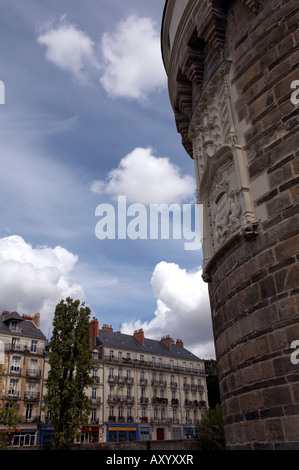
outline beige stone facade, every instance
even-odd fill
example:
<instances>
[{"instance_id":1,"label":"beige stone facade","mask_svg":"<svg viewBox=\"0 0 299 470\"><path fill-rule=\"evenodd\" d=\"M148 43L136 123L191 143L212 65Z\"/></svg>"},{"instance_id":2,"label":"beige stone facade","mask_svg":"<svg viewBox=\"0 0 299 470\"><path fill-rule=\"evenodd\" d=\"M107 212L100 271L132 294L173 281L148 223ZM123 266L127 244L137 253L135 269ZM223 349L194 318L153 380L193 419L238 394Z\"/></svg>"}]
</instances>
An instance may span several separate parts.
<instances>
[{"instance_id":1,"label":"beige stone facade","mask_svg":"<svg viewBox=\"0 0 299 470\"><path fill-rule=\"evenodd\" d=\"M291 99L292 91L298 79L298 2L291 0L244 0L238 1L204 0L168 0L165 5L162 29L162 47L164 64L168 77L169 94L178 131L182 137L182 144L194 162L197 185L198 202L203 205L203 278L209 285L213 323L227 446L231 449L299 449L299 365L292 361L292 344L299 339L298 298L298 102Z\"/></svg>"},{"instance_id":2,"label":"beige stone facade","mask_svg":"<svg viewBox=\"0 0 299 470\"><path fill-rule=\"evenodd\" d=\"M184 348L182 340L174 341L169 337L162 338L160 342L144 338L144 332L140 329L131 336L115 332L106 324L99 330L97 320L92 320L91 325L91 341L95 366L93 374L95 384L89 389L88 394L92 400L92 411L90 425L83 438L84 443L96 438L99 430L99 442L117 442L129 440L164 440L194 437L196 432L196 423L200 421L202 414L208 403L206 379L203 361Z\"/></svg>"},{"instance_id":3,"label":"beige stone facade","mask_svg":"<svg viewBox=\"0 0 299 470\"><path fill-rule=\"evenodd\" d=\"M202 414L208 404L206 377L203 361L184 348L182 340L173 341L169 336L157 341L146 339L142 330L137 331L132 335L125 335L115 331L106 324L99 330L97 319L90 322L90 335L93 364L92 376L94 382L85 392L91 401L91 412L87 427L81 429L81 436L75 443L90 443L180 439L196 436L196 424L201 420ZM51 425L51 411L43 399L46 393L45 382L48 376L49 368L47 342L45 337L39 328L39 313L33 316L25 315L21 316L16 312L3 312L0 318L0 355L1 363L0 388L0 408L13 404L16 408L19 418L17 428L9 430L9 444L14 446L52 445L53 429ZM6 427L0 422L0 432L8 431Z\"/></svg>"},{"instance_id":4,"label":"beige stone facade","mask_svg":"<svg viewBox=\"0 0 299 470\"><path fill-rule=\"evenodd\" d=\"M1 368L0 373L0 408L7 406L7 404L15 406L20 420L16 429L10 429L10 442L16 446L29 446L37 443L38 435L38 427L40 420L42 404L43 386L43 381L45 372L46 352L46 339L39 327L39 313L33 316L25 315L21 316L16 312L6 312L4 311L1 316L0 321ZM0 422L0 432L6 429Z\"/></svg>"}]
</instances>

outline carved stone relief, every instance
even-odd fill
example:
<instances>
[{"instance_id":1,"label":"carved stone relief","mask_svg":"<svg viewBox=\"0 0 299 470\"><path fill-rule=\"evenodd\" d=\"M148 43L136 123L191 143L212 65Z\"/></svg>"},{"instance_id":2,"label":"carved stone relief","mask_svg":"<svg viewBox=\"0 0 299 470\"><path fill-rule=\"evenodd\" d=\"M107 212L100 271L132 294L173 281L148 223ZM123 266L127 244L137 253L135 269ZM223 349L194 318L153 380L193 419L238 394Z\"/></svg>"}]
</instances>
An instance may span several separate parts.
<instances>
[{"instance_id":1,"label":"carved stone relief","mask_svg":"<svg viewBox=\"0 0 299 470\"><path fill-rule=\"evenodd\" d=\"M230 68L230 62L224 60L204 89L193 113L189 128L189 137L193 144L193 157L196 171L198 203L202 203L204 212L203 223L203 242L204 268L210 259L224 243L238 231L242 232L248 225L256 220L254 215L252 205L249 196L249 188L245 160L241 147L238 145L231 107L228 76Z\"/></svg>"}]
</instances>

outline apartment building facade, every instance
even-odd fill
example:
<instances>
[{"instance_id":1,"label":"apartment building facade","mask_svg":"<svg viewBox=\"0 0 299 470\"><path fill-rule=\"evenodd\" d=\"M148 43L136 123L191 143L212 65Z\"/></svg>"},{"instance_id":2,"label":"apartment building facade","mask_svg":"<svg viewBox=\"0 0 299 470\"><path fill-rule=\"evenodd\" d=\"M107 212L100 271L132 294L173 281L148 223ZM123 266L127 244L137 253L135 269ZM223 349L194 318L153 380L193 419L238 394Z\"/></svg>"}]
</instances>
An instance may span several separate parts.
<instances>
[{"instance_id":1,"label":"apartment building facade","mask_svg":"<svg viewBox=\"0 0 299 470\"><path fill-rule=\"evenodd\" d=\"M159 341L145 338L143 330L135 331L132 336L113 331L112 327L105 324L100 330L97 318L90 321L90 344L93 361L92 375L93 384L85 391L91 402L91 410L88 426L81 428L81 436L76 443L89 443L179 439L195 437L197 422L201 420L202 414L208 402L204 362L186 349L181 339L175 342L168 335ZM51 424L51 411L44 399L46 392L45 382L49 371L49 354L46 337L39 328L40 314L22 316L15 312L4 311L0 316L0 408L7 406L15 406L20 419L16 429L9 429L9 446L27 446L52 444L54 430ZM7 433L7 428L0 421L0 432Z\"/></svg>"},{"instance_id":2,"label":"apartment building facade","mask_svg":"<svg viewBox=\"0 0 299 470\"><path fill-rule=\"evenodd\" d=\"M3 311L0 317L0 408L7 406L15 406L20 420L16 429L9 429L9 444L16 446L30 446L36 444L41 413L43 392L43 386L45 373L46 351L46 338L39 328L40 315L37 312L34 316L26 315L21 315L17 312L13 312ZM0 423L0 432L6 432L7 430L3 423Z\"/></svg>"},{"instance_id":3,"label":"apartment building facade","mask_svg":"<svg viewBox=\"0 0 299 470\"><path fill-rule=\"evenodd\" d=\"M82 432L82 442L113 442L147 440L163 440L196 437L196 424L201 420L202 414L208 402L205 370L203 361L184 348L182 340L173 341L168 335L159 341L145 338L143 330L135 331L132 336L113 331L112 327L105 324L100 330L97 318L90 322L90 340L95 367L93 371L94 384L88 391L92 404L90 426Z\"/></svg>"}]
</instances>

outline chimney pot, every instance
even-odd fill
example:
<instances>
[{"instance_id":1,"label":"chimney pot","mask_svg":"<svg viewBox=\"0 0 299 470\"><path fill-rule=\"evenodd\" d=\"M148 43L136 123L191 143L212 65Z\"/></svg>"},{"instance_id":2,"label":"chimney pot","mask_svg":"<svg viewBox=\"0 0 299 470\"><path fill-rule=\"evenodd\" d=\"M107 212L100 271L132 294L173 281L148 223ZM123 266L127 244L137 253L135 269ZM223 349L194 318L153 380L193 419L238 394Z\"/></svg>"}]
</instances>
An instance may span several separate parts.
<instances>
[{"instance_id":1,"label":"chimney pot","mask_svg":"<svg viewBox=\"0 0 299 470\"><path fill-rule=\"evenodd\" d=\"M134 332L134 336L143 346L144 344L144 333L143 329L138 329L140 330L135 330Z\"/></svg>"}]
</instances>

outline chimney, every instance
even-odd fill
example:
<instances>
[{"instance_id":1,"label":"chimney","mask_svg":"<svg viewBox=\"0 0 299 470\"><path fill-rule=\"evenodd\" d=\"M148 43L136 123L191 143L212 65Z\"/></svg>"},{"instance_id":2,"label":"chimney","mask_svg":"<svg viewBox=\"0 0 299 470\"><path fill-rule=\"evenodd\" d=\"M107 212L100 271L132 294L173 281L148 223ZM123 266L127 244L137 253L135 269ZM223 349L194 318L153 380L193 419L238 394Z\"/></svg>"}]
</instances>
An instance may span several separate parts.
<instances>
[{"instance_id":1,"label":"chimney","mask_svg":"<svg viewBox=\"0 0 299 470\"><path fill-rule=\"evenodd\" d=\"M35 325L38 329L39 328L40 320L40 315L41 314L37 313L36 314L32 316L28 314L24 314L23 313L22 318L27 321L32 321Z\"/></svg>"},{"instance_id":2,"label":"chimney","mask_svg":"<svg viewBox=\"0 0 299 470\"><path fill-rule=\"evenodd\" d=\"M135 330L134 332L134 336L143 346L144 344L144 333L143 329L138 329L140 330Z\"/></svg>"},{"instance_id":3,"label":"chimney","mask_svg":"<svg viewBox=\"0 0 299 470\"><path fill-rule=\"evenodd\" d=\"M33 317L32 319L37 328L39 328L40 322L40 313L36 313Z\"/></svg>"},{"instance_id":4,"label":"chimney","mask_svg":"<svg viewBox=\"0 0 299 470\"><path fill-rule=\"evenodd\" d=\"M169 335L166 336L161 338L161 342L170 350L171 350L171 344L175 342L174 341Z\"/></svg>"},{"instance_id":5,"label":"chimney","mask_svg":"<svg viewBox=\"0 0 299 470\"><path fill-rule=\"evenodd\" d=\"M3 310L2 315L3 316L4 316L10 313L9 311L5 310Z\"/></svg>"},{"instance_id":6,"label":"chimney","mask_svg":"<svg viewBox=\"0 0 299 470\"><path fill-rule=\"evenodd\" d=\"M107 324L103 324L102 331L109 331L113 332L113 329L111 325L109 327Z\"/></svg>"},{"instance_id":7,"label":"chimney","mask_svg":"<svg viewBox=\"0 0 299 470\"><path fill-rule=\"evenodd\" d=\"M181 339L177 339L176 344L182 347L184 346L183 341Z\"/></svg>"},{"instance_id":8,"label":"chimney","mask_svg":"<svg viewBox=\"0 0 299 470\"><path fill-rule=\"evenodd\" d=\"M94 317L91 321L89 326L90 338L90 347L93 348L95 347L96 343L96 338L98 335L99 328L99 324L98 320Z\"/></svg>"}]
</instances>

